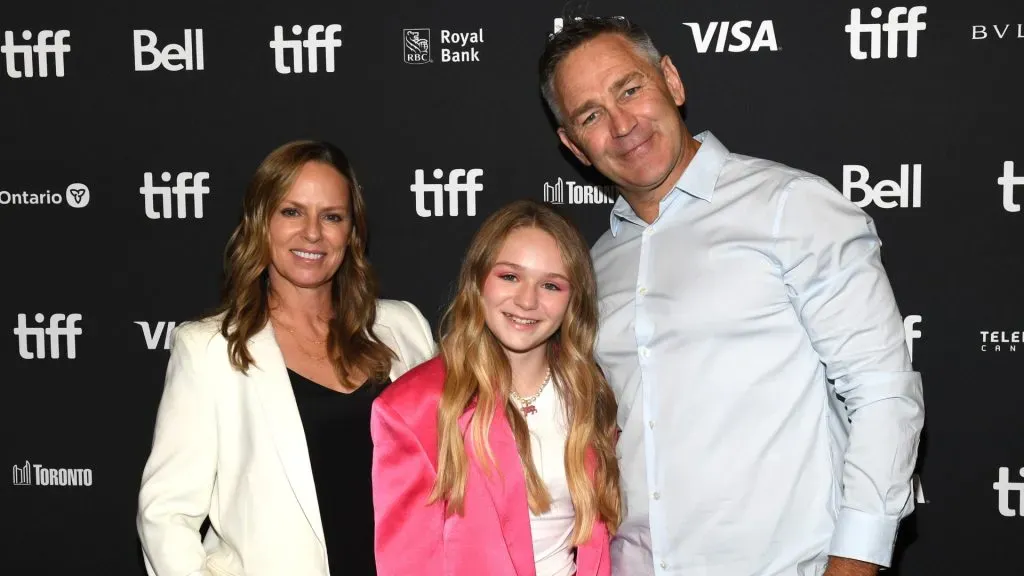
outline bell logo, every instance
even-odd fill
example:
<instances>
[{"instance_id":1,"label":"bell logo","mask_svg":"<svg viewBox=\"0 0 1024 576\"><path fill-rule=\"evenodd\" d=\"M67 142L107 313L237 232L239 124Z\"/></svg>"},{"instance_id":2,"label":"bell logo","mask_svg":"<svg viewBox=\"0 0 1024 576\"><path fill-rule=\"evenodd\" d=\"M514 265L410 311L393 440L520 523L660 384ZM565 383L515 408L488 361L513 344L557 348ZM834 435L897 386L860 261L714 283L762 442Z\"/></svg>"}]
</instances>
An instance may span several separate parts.
<instances>
[{"instance_id":1,"label":"bell logo","mask_svg":"<svg viewBox=\"0 0 1024 576\"><path fill-rule=\"evenodd\" d=\"M483 190L482 183L477 182L477 178L483 175L483 169L454 169L449 172L447 183L426 183L424 179L424 170L418 169L414 172L415 182L410 185L410 190L416 195L416 212L419 217L445 216L444 192L448 193L447 216L459 216L460 210L460 193L465 193L466 216L476 216L476 193ZM434 179L439 180L444 177L444 171L436 168L433 172ZM428 208L426 198L428 193L433 195L433 209Z\"/></svg>"},{"instance_id":2,"label":"bell logo","mask_svg":"<svg viewBox=\"0 0 1024 576\"><path fill-rule=\"evenodd\" d=\"M319 50L323 50L325 58L325 72L335 72L335 49L342 46L342 40L335 36L342 31L342 26L338 24L332 24L327 26L316 24L308 27L305 40L296 39L284 40L283 26L274 26L274 38L269 42L269 46L273 49L275 57L275 69L279 74L303 73L304 69L303 48L305 48L308 73L317 73L319 69ZM304 29L299 25L291 26L292 35L297 37L302 35ZM287 52L291 52L290 65L286 61Z\"/></svg>"},{"instance_id":3,"label":"bell logo","mask_svg":"<svg viewBox=\"0 0 1024 576\"><path fill-rule=\"evenodd\" d=\"M185 29L183 45L169 44L161 50L157 48L157 37L155 33L149 30L133 30L134 46L134 70L139 71L152 71L161 67L170 71L191 70L204 70L204 54L203 29ZM144 62L146 54L150 57L150 62Z\"/></svg>"},{"instance_id":4,"label":"bell logo","mask_svg":"<svg viewBox=\"0 0 1024 576\"><path fill-rule=\"evenodd\" d=\"M754 24L750 19L734 22L723 21L709 23L703 32L699 23L691 22L682 23L690 28L697 51L702 54L707 53L716 37L717 31L717 39L713 51L717 53L730 52L754 52L764 49L771 51L780 51L772 20L761 21L751 40L751 31Z\"/></svg>"},{"instance_id":5,"label":"bell logo","mask_svg":"<svg viewBox=\"0 0 1024 576\"><path fill-rule=\"evenodd\" d=\"M901 164L900 169L900 181L886 180L879 181L874 187L868 184L869 170L863 165L843 165L843 172L842 193L856 205L863 208L871 203L883 209L899 208L917 208L921 206L921 180L922 168L920 164ZM855 190L864 196L859 199L854 199Z\"/></svg>"},{"instance_id":6,"label":"bell logo","mask_svg":"<svg viewBox=\"0 0 1024 576\"><path fill-rule=\"evenodd\" d=\"M850 36L850 54L855 60L876 59L881 58L882 35L886 35L887 47L886 58L893 59L899 56L899 39L902 32L907 34L906 46L908 58L916 58L918 50L918 33L926 29L928 25L918 19L928 11L926 6L894 7L889 10L887 23L861 23L861 10L856 8L850 10L851 19L844 29ZM871 17L877 20L882 17L883 9L875 6L870 12ZM862 47L862 39L864 34L868 34L870 49L867 53Z\"/></svg>"},{"instance_id":7,"label":"bell logo","mask_svg":"<svg viewBox=\"0 0 1024 576\"><path fill-rule=\"evenodd\" d=\"M148 321L134 321L142 330L146 345L149 350L156 350L160 345L161 335L163 338L162 349L169 350L173 339L173 332L176 327L176 322L157 321L152 327Z\"/></svg>"},{"instance_id":8,"label":"bell logo","mask_svg":"<svg viewBox=\"0 0 1024 576\"><path fill-rule=\"evenodd\" d=\"M1009 517L1019 516L1024 517L1024 501L1022 501L1022 495L1024 495L1024 482L1010 482L1010 468L1001 466L998 470L998 479L993 485L993 489L998 493L998 506L999 512L1002 516ZM1011 501L1011 493L1017 493L1016 499L1017 507L1015 510ZM1024 467L1017 471L1024 480Z\"/></svg>"},{"instance_id":9,"label":"bell logo","mask_svg":"<svg viewBox=\"0 0 1024 576\"><path fill-rule=\"evenodd\" d=\"M1019 185L1024 185L1024 176L1015 176L1014 161L1005 161L1003 165L1004 166L1003 175L997 179L997 184L1003 187L1003 207L1005 211L1012 213L1021 212L1021 205L1015 201L1015 187Z\"/></svg>"},{"instance_id":10,"label":"bell logo","mask_svg":"<svg viewBox=\"0 0 1024 576\"><path fill-rule=\"evenodd\" d=\"M188 217L187 200L188 195L193 197L193 216L198 219L203 218L203 196L210 194L210 189L203 184L209 179L209 172L182 172L177 174L175 186L155 186L153 182L153 172L144 172L144 185L138 190L145 198L145 214L150 219L168 219L173 218L184 219ZM162 172L161 177L161 182L170 184L172 175L168 172ZM157 205L156 196L161 196L161 203ZM177 199L176 203L172 203L172 195Z\"/></svg>"},{"instance_id":11,"label":"bell logo","mask_svg":"<svg viewBox=\"0 0 1024 576\"><path fill-rule=\"evenodd\" d=\"M4 54L7 76L13 79L26 78L31 78L37 75L42 78L49 75L49 54L53 55L55 77L64 77L65 71L64 54L70 53L71 47L66 43L71 33L67 30L40 30L36 36L35 45L30 44L33 38L33 32L25 29L20 36L27 43L20 45L15 42L13 31L4 31L3 42L0 46L0 54ZM37 55L37 59L33 57L33 53Z\"/></svg>"},{"instance_id":12,"label":"bell logo","mask_svg":"<svg viewBox=\"0 0 1024 576\"><path fill-rule=\"evenodd\" d=\"M76 359L76 336L82 335L83 330L75 324L83 319L81 314L54 314L49 317L49 325L45 328L41 326L47 320L46 316L40 312L34 315L35 322L40 326L28 327L26 314L17 314L18 324L13 330L14 334L18 337L20 357L27 360L38 359L45 359L47 354L47 342L49 342L49 359L57 359L61 357L61 342L62 336L65 342L64 348L68 359Z\"/></svg>"},{"instance_id":13,"label":"bell logo","mask_svg":"<svg viewBox=\"0 0 1024 576\"><path fill-rule=\"evenodd\" d=\"M916 325L922 322L922 317L919 315L909 315L904 318L903 322L905 333L905 339L911 362L913 362L914 355L913 352L913 341L921 337L922 335L921 331L915 328Z\"/></svg>"}]
</instances>

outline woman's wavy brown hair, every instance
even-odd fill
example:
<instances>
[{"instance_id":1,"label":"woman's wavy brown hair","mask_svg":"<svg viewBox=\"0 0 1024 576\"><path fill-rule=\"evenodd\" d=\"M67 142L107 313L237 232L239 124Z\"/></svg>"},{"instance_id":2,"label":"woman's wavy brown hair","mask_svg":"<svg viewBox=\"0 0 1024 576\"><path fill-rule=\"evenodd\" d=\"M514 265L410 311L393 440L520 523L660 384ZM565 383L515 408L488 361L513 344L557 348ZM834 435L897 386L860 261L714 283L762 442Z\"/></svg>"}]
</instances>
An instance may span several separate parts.
<instances>
[{"instance_id":1,"label":"woman's wavy brown hair","mask_svg":"<svg viewBox=\"0 0 1024 576\"><path fill-rule=\"evenodd\" d=\"M271 218L287 194L301 168L309 162L319 162L335 168L348 183L353 224L343 261L331 282L333 316L329 321L328 352L340 382L348 387L353 372L361 372L373 378L384 379L389 374L393 353L372 331L376 315L377 282L365 252L367 241L366 210L362 192L349 161L343 152L330 143L304 140L290 142L275 149L259 165L246 190L241 220L229 239L225 252L225 276L220 313L224 313L220 333L226 338L232 367L244 373L255 363L247 347L248 339L264 328L270 318L268 268L270 263L269 224Z\"/></svg>"},{"instance_id":2,"label":"woman's wavy brown hair","mask_svg":"<svg viewBox=\"0 0 1024 576\"><path fill-rule=\"evenodd\" d=\"M551 497L533 464L527 422L509 396L512 370L500 342L486 326L481 289L508 234L519 228L535 228L550 234L558 245L569 276L570 289L569 304L561 326L545 345L554 384L564 403L569 429L564 458L568 483L576 514L572 540L578 545L589 539L595 519L603 520L613 534L621 519L618 463L615 455L616 411L615 398L593 356L598 323L596 279L585 240L573 225L547 206L523 199L509 204L489 217L474 237L463 260L455 296L442 319L440 348L447 372L438 412L439 456L437 477L430 501L446 500L449 513L462 514L466 487L468 455L457 420L475 400L476 408L469 426L474 455L489 472L494 460L487 437L496 409L501 406L512 429L523 466L530 510L538 514L550 509ZM597 457L593 481L586 468L587 448L593 448Z\"/></svg>"}]
</instances>

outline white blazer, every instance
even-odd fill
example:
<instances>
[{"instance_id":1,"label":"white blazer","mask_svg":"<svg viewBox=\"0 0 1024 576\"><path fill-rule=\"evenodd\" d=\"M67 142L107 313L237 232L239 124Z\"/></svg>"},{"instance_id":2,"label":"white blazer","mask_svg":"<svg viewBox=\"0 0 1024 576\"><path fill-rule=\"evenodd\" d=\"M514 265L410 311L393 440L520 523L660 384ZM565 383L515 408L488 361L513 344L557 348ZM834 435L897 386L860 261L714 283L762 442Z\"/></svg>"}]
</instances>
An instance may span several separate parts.
<instances>
[{"instance_id":1,"label":"white blazer","mask_svg":"<svg viewBox=\"0 0 1024 576\"><path fill-rule=\"evenodd\" d=\"M175 332L163 393L157 416L153 444L142 478L136 523L149 576L236 576L329 575L324 537L304 432L284 360L269 324L249 341L249 351L256 364L245 375L230 366L226 340L219 333L219 316L180 326ZM396 354L389 374L392 380L437 353L428 323L416 307L405 301L379 300L373 333ZM199 527L208 516L212 527L201 542Z\"/></svg>"}]
</instances>

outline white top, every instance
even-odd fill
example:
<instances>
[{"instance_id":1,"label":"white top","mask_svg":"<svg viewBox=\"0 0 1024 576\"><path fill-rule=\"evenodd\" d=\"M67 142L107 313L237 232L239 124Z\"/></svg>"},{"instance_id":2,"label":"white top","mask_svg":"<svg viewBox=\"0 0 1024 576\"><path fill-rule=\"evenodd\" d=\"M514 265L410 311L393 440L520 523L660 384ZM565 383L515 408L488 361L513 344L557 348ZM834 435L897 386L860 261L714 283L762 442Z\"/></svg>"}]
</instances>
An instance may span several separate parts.
<instances>
[{"instance_id":1,"label":"white top","mask_svg":"<svg viewBox=\"0 0 1024 576\"><path fill-rule=\"evenodd\" d=\"M576 573L571 536L575 520L575 511L569 492L564 463L564 455L567 436L566 418L561 400L553 383L549 382L534 403L536 412L525 417L530 431L532 456L535 468L549 491L552 501L549 511L536 517L531 511L531 528L537 576L569 576Z\"/></svg>"}]
</instances>

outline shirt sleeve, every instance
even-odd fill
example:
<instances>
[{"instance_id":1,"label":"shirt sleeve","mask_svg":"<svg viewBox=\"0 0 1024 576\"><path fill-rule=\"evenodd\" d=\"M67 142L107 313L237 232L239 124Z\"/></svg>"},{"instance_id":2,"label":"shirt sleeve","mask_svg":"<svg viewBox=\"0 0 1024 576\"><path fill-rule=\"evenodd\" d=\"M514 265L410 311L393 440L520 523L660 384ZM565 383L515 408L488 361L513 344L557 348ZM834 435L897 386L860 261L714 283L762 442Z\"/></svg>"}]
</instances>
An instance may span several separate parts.
<instances>
[{"instance_id":1,"label":"shirt sleeve","mask_svg":"<svg viewBox=\"0 0 1024 576\"><path fill-rule=\"evenodd\" d=\"M889 566L899 522L915 509L911 484L924 417L923 392L920 374L912 369L902 319L880 257L881 244L872 219L821 178L801 177L791 182L780 196L775 227L778 254L790 299L838 395L844 400L849 420L849 438L845 456L842 501L828 554Z\"/></svg>"}]
</instances>

